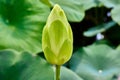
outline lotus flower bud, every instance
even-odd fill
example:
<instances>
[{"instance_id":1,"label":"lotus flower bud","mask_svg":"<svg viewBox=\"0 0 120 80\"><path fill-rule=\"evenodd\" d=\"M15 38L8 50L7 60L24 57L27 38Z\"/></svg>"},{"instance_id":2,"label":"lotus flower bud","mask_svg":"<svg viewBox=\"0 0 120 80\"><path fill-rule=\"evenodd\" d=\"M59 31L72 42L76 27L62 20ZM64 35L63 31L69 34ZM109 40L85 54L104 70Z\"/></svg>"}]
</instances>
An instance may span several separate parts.
<instances>
[{"instance_id":1,"label":"lotus flower bud","mask_svg":"<svg viewBox=\"0 0 120 80\"><path fill-rule=\"evenodd\" d=\"M68 61L71 57L73 49L73 37L71 28L68 22L64 12L60 7L60 6L56 4L52 10L48 18L45 26L43 30L42 39L42 48L44 52L44 54L46 58L49 63L57 65L61 65Z\"/></svg>"}]
</instances>

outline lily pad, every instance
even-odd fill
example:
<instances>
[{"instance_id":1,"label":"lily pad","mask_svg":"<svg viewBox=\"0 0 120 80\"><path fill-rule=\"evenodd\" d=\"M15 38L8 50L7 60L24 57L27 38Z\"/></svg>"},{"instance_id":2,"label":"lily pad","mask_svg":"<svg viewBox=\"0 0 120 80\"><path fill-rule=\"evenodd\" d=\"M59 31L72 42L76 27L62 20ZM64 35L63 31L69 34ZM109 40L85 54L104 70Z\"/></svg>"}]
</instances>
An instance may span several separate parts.
<instances>
[{"instance_id":1,"label":"lily pad","mask_svg":"<svg viewBox=\"0 0 120 80\"><path fill-rule=\"evenodd\" d=\"M31 54L27 52L19 53L15 51L11 50L2 50L4 51L0 51L0 80L54 80L54 72L52 66L45 61L45 60L40 57L31 55Z\"/></svg>"},{"instance_id":2,"label":"lily pad","mask_svg":"<svg viewBox=\"0 0 120 80\"><path fill-rule=\"evenodd\" d=\"M106 6L106 7L111 8L119 5L120 4L120 0L98 0Z\"/></svg>"},{"instance_id":3,"label":"lily pad","mask_svg":"<svg viewBox=\"0 0 120 80\"><path fill-rule=\"evenodd\" d=\"M119 12L120 10L120 6L115 7L113 10L112 8L111 15L112 19L120 25L120 16Z\"/></svg>"},{"instance_id":4,"label":"lily pad","mask_svg":"<svg viewBox=\"0 0 120 80\"><path fill-rule=\"evenodd\" d=\"M114 76L117 76L119 74L120 68L120 62L119 64L120 60L118 55L120 54L117 51L106 45L93 45L91 46L85 47L74 54L70 62L71 62L71 66L70 66L73 71L74 71L85 80L113 80Z\"/></svg>"},{"instance_id":5,"label":"lily pad","mask_svg":"<svg viewBox=\"0 0 120 80\"><path fill-rule=\"evenodd\" d=\"M91 37L97 35L99 33L105 32L107 30L112 27L116 24L114 21L111 21L107 23L104 23L95 27L93 27L89 29L83 33L85 35L83 36Z\"/></svg>"},{"instance_id":6,"label":"lily pad","mask_svg":"<svg viewBox=\"0 0 120 80\"><path fill-rule=\"evenodd\" d=\"M120 52L120 45L118 45L116 49L116 50Z\"/></svg>"},{"instance_id":7,"label":"lily pad","mask_svg":"<svg viewBox=\"0 0 120 80\"><path fill-rule=\"evenodd\" d=\"M51 8L52 8L52 6L56 5L54 4L59 4L63 9L64 10L69 21L74 22L78 22L82 21L85 15L85 11L89 9L94 7L98 7L102 5L102 3L98 0L87 0L87 3L86 0L39 0L42 2L47 5Z\"/></svg>"},{"instance_id":8,"label":"lily pad","mask_svg":"<svg viewBox=\"0 0 120 80\"><path fill-rule=\"evenodd\" d=\"M39 0L50 7L52 7L52 5L50 1L51 0Z\"/></svg>"},{"instance_id":9,"label":"lily pad","mask_svg":"<svg viewBox=\"0 0 120 80\"><path fill-rule=\"evenodd\" d=\"M101 7L102 5L102 3L98 0L87 0L87 3L86 0L79 0L80 2L83 6L85 10L88 10L94 7Z\"/></svg>"},{"instance_id":10,"label":"lily pad","mask_svg":"<svg viewBox=\"0 0 120 80\"><path fill-rule=\"evenodd\" d=\"M0 0L0 49L7 49L9 48L14 49L20 51L28 51L33 53L37 53L41 51L42 51L41 46L41 36L43 27L48 16L50 11L49 7L45 5L38 0Z\"/></svg>"},{"instance_id":11,"label":"lily pad","mask_svg":"<svg viewBox=\"0 0 120 80\"><path fill-rule=\"evenodd\" d=\"M84 18L85 14L85 10L83 9L83 5L81 5L80 0L75 0L77 1L71 0L50 0L51 5L55 6L53 5L58 4L64 9L62 10L64 10L69 21L74 22L79 22L80 21Z\"/></svg>"},{"instance_id":12,"label":"lily pad","mask_svg":"<svg viewBox=\"0 0 120 80\"><path fill-rule=\"evenodd\" d=\"M76 74L76 73L69 69L65 67L62 67L61 70L61 80L84 80Z\"/></svg>"}]
</instances>

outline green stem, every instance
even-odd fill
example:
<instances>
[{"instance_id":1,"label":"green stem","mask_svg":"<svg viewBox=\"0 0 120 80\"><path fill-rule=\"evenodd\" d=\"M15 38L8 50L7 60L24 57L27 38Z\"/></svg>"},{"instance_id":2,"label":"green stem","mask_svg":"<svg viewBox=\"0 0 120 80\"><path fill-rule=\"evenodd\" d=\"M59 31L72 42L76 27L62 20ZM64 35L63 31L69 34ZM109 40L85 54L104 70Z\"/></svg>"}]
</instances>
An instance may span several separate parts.
<instances>
[{"instance_id":1,"label":"green stem","mask_svg":"<svg viewBox=\"0 0 120 80\"><path fill-rule=\"evenodd\" d=\"M60 80L60 68L61 66L60 65L56 65L56 80Z\"/></svg>"}]
</instances>

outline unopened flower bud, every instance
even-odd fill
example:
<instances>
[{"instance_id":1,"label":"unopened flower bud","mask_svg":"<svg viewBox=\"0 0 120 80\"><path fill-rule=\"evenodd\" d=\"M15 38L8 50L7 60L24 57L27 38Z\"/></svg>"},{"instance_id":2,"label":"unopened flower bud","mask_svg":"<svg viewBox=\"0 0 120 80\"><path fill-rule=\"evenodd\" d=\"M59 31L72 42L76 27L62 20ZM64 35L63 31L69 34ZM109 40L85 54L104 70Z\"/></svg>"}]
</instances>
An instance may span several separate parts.
<instances>
[{"instance_id":1,"label":"unopened flower bud","mask_svg":"<svg viewBox=\"0 0 120 80\"><path fill-rule=\"evenodd\" d=\"M43 30L42 39L42 48L44 52L44 54L46 58L49 63L57 65L61 65L68 61L71 57L73 49L73 37L71 28L69 23L68 22L64 12L60 7L60 6L56 4L52 10L47 20L47 22Z\"/></svg>"}]
</instances>

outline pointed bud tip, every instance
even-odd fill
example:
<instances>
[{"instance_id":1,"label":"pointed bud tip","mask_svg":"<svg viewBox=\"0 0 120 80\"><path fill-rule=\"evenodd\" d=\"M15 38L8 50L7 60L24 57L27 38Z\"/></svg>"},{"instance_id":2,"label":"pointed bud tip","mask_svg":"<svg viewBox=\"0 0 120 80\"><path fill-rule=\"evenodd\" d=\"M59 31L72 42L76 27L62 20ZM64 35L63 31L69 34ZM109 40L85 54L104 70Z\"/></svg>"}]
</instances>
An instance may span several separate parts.
<instances>
[{"instance_id":1,"label":"pointed bud tip","mask_svg":"<svg viewBox=\"0 0 120 80\"><path fill-rule=\"evenodd\" d=\"M63 12L62 8L57 4L55 4L53 10L57 11L59 14L59 12Z\"/></svg>"},{"instance_id":2,"label":"pointed bud tip","mask_svg":"<svg viewBox=\"0 0 120 80\"><path fill-rule=\"evenodd\" d=\"M57 4L55 4L54 7L56 9L61 9L59 5Z\"/></svg>"},{"instance_id":3,"label":"pointed bud tip","mask_svg":"<svg viewBox=\"0 0 120 80\"><path fill-rule=\"evenodd\" d=\"M60 21L65 23L66 21L67 23L67 19L65 13L61 7L57 4L55 4L48 18L47 23L47 24L51 25L50 24L56 20L60 20Z\"/></svg>"}]
</instances>

